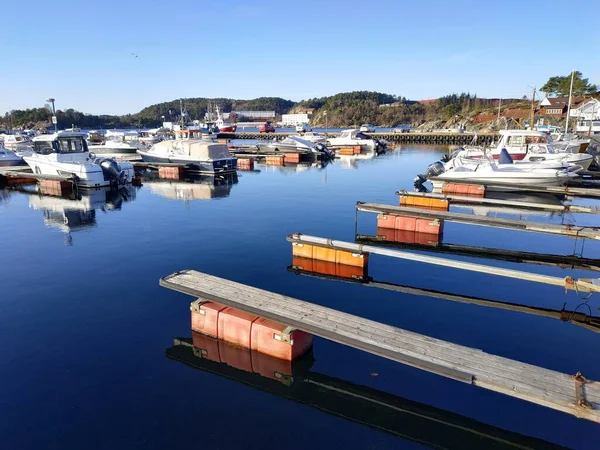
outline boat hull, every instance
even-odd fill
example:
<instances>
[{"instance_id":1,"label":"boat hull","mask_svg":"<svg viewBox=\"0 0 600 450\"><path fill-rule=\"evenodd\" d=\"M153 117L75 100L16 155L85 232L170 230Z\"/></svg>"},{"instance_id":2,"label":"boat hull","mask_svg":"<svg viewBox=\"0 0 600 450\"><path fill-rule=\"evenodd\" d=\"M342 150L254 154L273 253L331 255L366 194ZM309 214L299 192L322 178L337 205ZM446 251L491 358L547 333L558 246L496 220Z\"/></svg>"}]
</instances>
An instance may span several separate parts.
<instances>
[{"instance_id":1,"label":"boat hull","mask_svg":"<svg viewBox=\"0 0 600 450\"><path fill-rule=\"evenodd\" d=\"M179 158L160 157L155 155L150 155L147 153L138 151L144 162L157 163L184 164L188 166L189 170L201 173L212 174L231 173L237 171L237 158L232 158L220 159L209 161L195 161Z\"/></svg>"},{"instance_id":2,"label":"boat hull","mask_svg":"<svg viewBox=\"0 0 600 450\"><path fill-rule=\"evenodd\" d=\"M138 149L134 147L114 147L102 145L89 145L88 147L89 151L94 153L98 155L103 154L136 154Z\"/></svg>"},{"instance_id":3,"label":"boat hull","mask_svg":"<svg viewBox=\"0 0 600 450\"><path fill-rule=\"evenodd\" d=\"M235 133L237 129L237 126L235 125L230 125L232 126L227 126L219 127L219 132L222 133Z\"/></svg>"}]
</instances>

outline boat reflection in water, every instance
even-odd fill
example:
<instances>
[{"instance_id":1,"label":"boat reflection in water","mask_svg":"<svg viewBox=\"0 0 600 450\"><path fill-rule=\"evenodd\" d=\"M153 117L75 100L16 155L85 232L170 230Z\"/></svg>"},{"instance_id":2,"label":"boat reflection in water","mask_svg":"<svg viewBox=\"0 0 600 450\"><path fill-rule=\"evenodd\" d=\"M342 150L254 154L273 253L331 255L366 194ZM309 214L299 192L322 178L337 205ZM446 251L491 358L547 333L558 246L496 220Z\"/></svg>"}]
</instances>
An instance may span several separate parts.
<instances>
[{"instance_id":1,"label":"boat reflection in water","mask_svg":"<svg viewBox=\"0 0 600 450\"><path fill-rule=\"evenodd\" d=\"M373 150L368 151L362 150L360 154L352 155L336 155L336 160L339 160L341 167L345 169L350 169L357 170L359 166L360 161L370 160L376 157L377 153Z\"/></svg>"},{"instance_id":2,"label":"boat reflection in water","mask_svg":"<svg viewBox=\"0 0 600 450\"><path fill-rule=\"evenodd\" d=\"M124 201L134 201L136 194L136 188L132 186L124 186L117 190L104 188L82 191L77 198L71 199L55 197L32 193L29 198L29 207L35 210L42 210L44 217L44 222L48 227L55 228L66 233L65 244L72 245L72 232L96 226L96 210L98 209L104 212L120 210Z\"/></svg>"},{"instance_id":3,"label":"boat reflection in water","mask_svg":"<svg viewBox=\"0 0 600 450\"><path fill-rule=\"evenodd\" d=\"M175 180L161 179L155 174L146 172L143 177L143 185L148 188L155 194L169 199L182 200L187 202L193 200L207 200L228 197L234 184L237 184L238 178L236 173L218 176L200 175L190 176L182 180Z\"/></svg>"},{"instance_id":4,"label":"boat reflection in water","mask_svg":"<svg viewBox=\"0 0 600 450\"><path fill-rule=\"evenodd\" d=\"M275 171L283 173L293 173L304 172L313 169L320 170L326 168L331 161L329 160L322 161L305 162L295 163L284 163L284 165L274 165L267 162L263 163L262 170L266 172L273 172Z\"/></svg>"},{"instance_id":5,"label":"boat reflection in water","mask_svg":"<svg viewBox=\"0 0 600 450\"><path fill-rule=\"evenodd\" d=\"M292 362L280 360L260 353L234 346L192 331L192 338L174 339L174 345L166 350L166 357L200 370L235 381L250 387L313 407L326 413L368 426L397 437L434 448L455 449L482 449L486 448L503 449L527 448L546 449L562 448L545 441L495 427L464 416L330 376L311 371L314 360L312 350Z\"/></svg>"}]
</instances>

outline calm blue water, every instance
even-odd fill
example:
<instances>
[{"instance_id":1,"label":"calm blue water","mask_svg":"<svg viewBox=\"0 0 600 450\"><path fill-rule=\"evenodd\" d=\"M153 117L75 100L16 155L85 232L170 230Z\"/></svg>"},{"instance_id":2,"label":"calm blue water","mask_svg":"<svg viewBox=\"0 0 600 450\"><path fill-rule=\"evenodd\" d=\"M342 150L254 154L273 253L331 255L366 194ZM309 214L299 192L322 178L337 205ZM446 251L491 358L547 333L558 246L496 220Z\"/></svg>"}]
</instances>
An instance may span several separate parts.
<instances>
[{"instance_id":1,"label":"calm blue water","mask_svg":"<svg viewBox=\"0 0 600 450\"><path fill-rule=\"evenodd\" d=\"M0 434L5 449L236 448L344 448L351 449L422 448L419 444L323 412L314 408L166 358L174 338L190 338L189 297L158 287L160 277L182 269L194 269L349 312L410 330L567 373L581 372L590 379L600 380L599 337L596 332L559 320L377 289L349 283L296 275L286 270L293 260L286 235L297 232L351 241L354 237L354 205L357 200L397 204L396 190L412 188L412 178L443 154L443 149L404 147L375 159L331 164L323 168L257 166L258 172L240 172L237 183L222 186L145 181L144 186L106 204L103 195L90 199L94 213L71 202L17 192L0 192L0 232L2 243L0 342ZM315 337L311 372L446 410L500 428L574 448L597 448L600 426L558 412L421 371ZM582 303L573 292L566 294L559 288L375 256L371 259L369 275L381 281L554 309L573 309ZM447 223L443 239L453 243L562 254L572 253L576 242L567 238ZM494 265L560 276L593 277L592 272L492 261ZM375 215L359 214L358 233L376 234ZM570 216L563 220L589 225L597 222L597 217ZM584 255L598 258L599 243L586 242ZM526 218L559 223L563 218L532 215ZM593 313L598 316L598 296L588 301ZM405 435L415 428L409 423Z\"/></svg>"}]
</instances>

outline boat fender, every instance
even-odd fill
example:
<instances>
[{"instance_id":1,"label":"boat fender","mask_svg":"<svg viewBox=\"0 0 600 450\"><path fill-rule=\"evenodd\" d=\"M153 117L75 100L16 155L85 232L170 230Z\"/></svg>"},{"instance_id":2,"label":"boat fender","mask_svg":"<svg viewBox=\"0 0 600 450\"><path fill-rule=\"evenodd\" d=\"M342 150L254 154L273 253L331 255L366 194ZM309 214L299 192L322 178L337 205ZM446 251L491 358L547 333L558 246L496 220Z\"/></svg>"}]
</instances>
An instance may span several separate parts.
<instances>
[{"instance_id":1,"label":"boat fender","mask_svg":"<svg viewBox=\"0 0 600 450\"><path fill-rule=\"evenodd\" d=\"M499 164L512 164L513 160L506 148L502 148L498 160Z\"/></svg>"}]
</instances>

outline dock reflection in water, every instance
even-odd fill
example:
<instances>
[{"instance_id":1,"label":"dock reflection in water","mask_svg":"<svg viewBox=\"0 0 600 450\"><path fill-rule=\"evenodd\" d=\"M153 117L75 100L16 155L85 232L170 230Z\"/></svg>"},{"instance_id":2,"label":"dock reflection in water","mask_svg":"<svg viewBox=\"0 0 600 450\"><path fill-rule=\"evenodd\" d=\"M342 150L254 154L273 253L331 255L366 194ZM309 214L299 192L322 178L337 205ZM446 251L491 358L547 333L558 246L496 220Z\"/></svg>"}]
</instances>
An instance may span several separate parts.
<instances>
[{"instance_id":1,"label":"dock reflection in water","mask_svg":"<svg viewBox=\"0 0 600 450\"><path fill-rule=\"evenodd\" d=\"M228 197L233 186L238 183L238 179L237 174L232 174L221 176L205 176L201 175L189 176L182 180L171 180L158 178L157 174L150 172L146 172L143 176L143 183L144 187L149 189L152 193L168 199L182 200L187 202L193 200L207 200Z\"/></svg>"},{"instance_id":2,"label":"dock reflection in water","mask_svg":"<svg viewBox=\"0 0 600 450\"><path fill-rule=\"evenodd\" d=\"M72 232L96 226L96 209L104 212L121 210L123 202L133 201L136 197L136 188L131 185L115 190L104 188L83 191L74 199L63 198L31 193L29 197L29 205L33 210L42 210L45 225L62 231L67 234L65 241L66 245L72 245Z\"/></svg>"},{"instance_id":3,"label":"dock reflection in water","mask_svg":"<svg viewBox=\"0 0 600 450\"><path fill-rule=\"evenodd\" d=\"M397 437L434 448L455 449L482 449L486 448L505 449L554 449L563 448L545 441L495 427L464 416L420 403L310 370L314 362L312 350L293 362L278 359L229 344L192 331L192 339L180 338L174 340L174 345L166 350L166 357L197 369L238 382L250 387L313 407L329 414L371 427Z\"/></svg>"}]
</instances>

